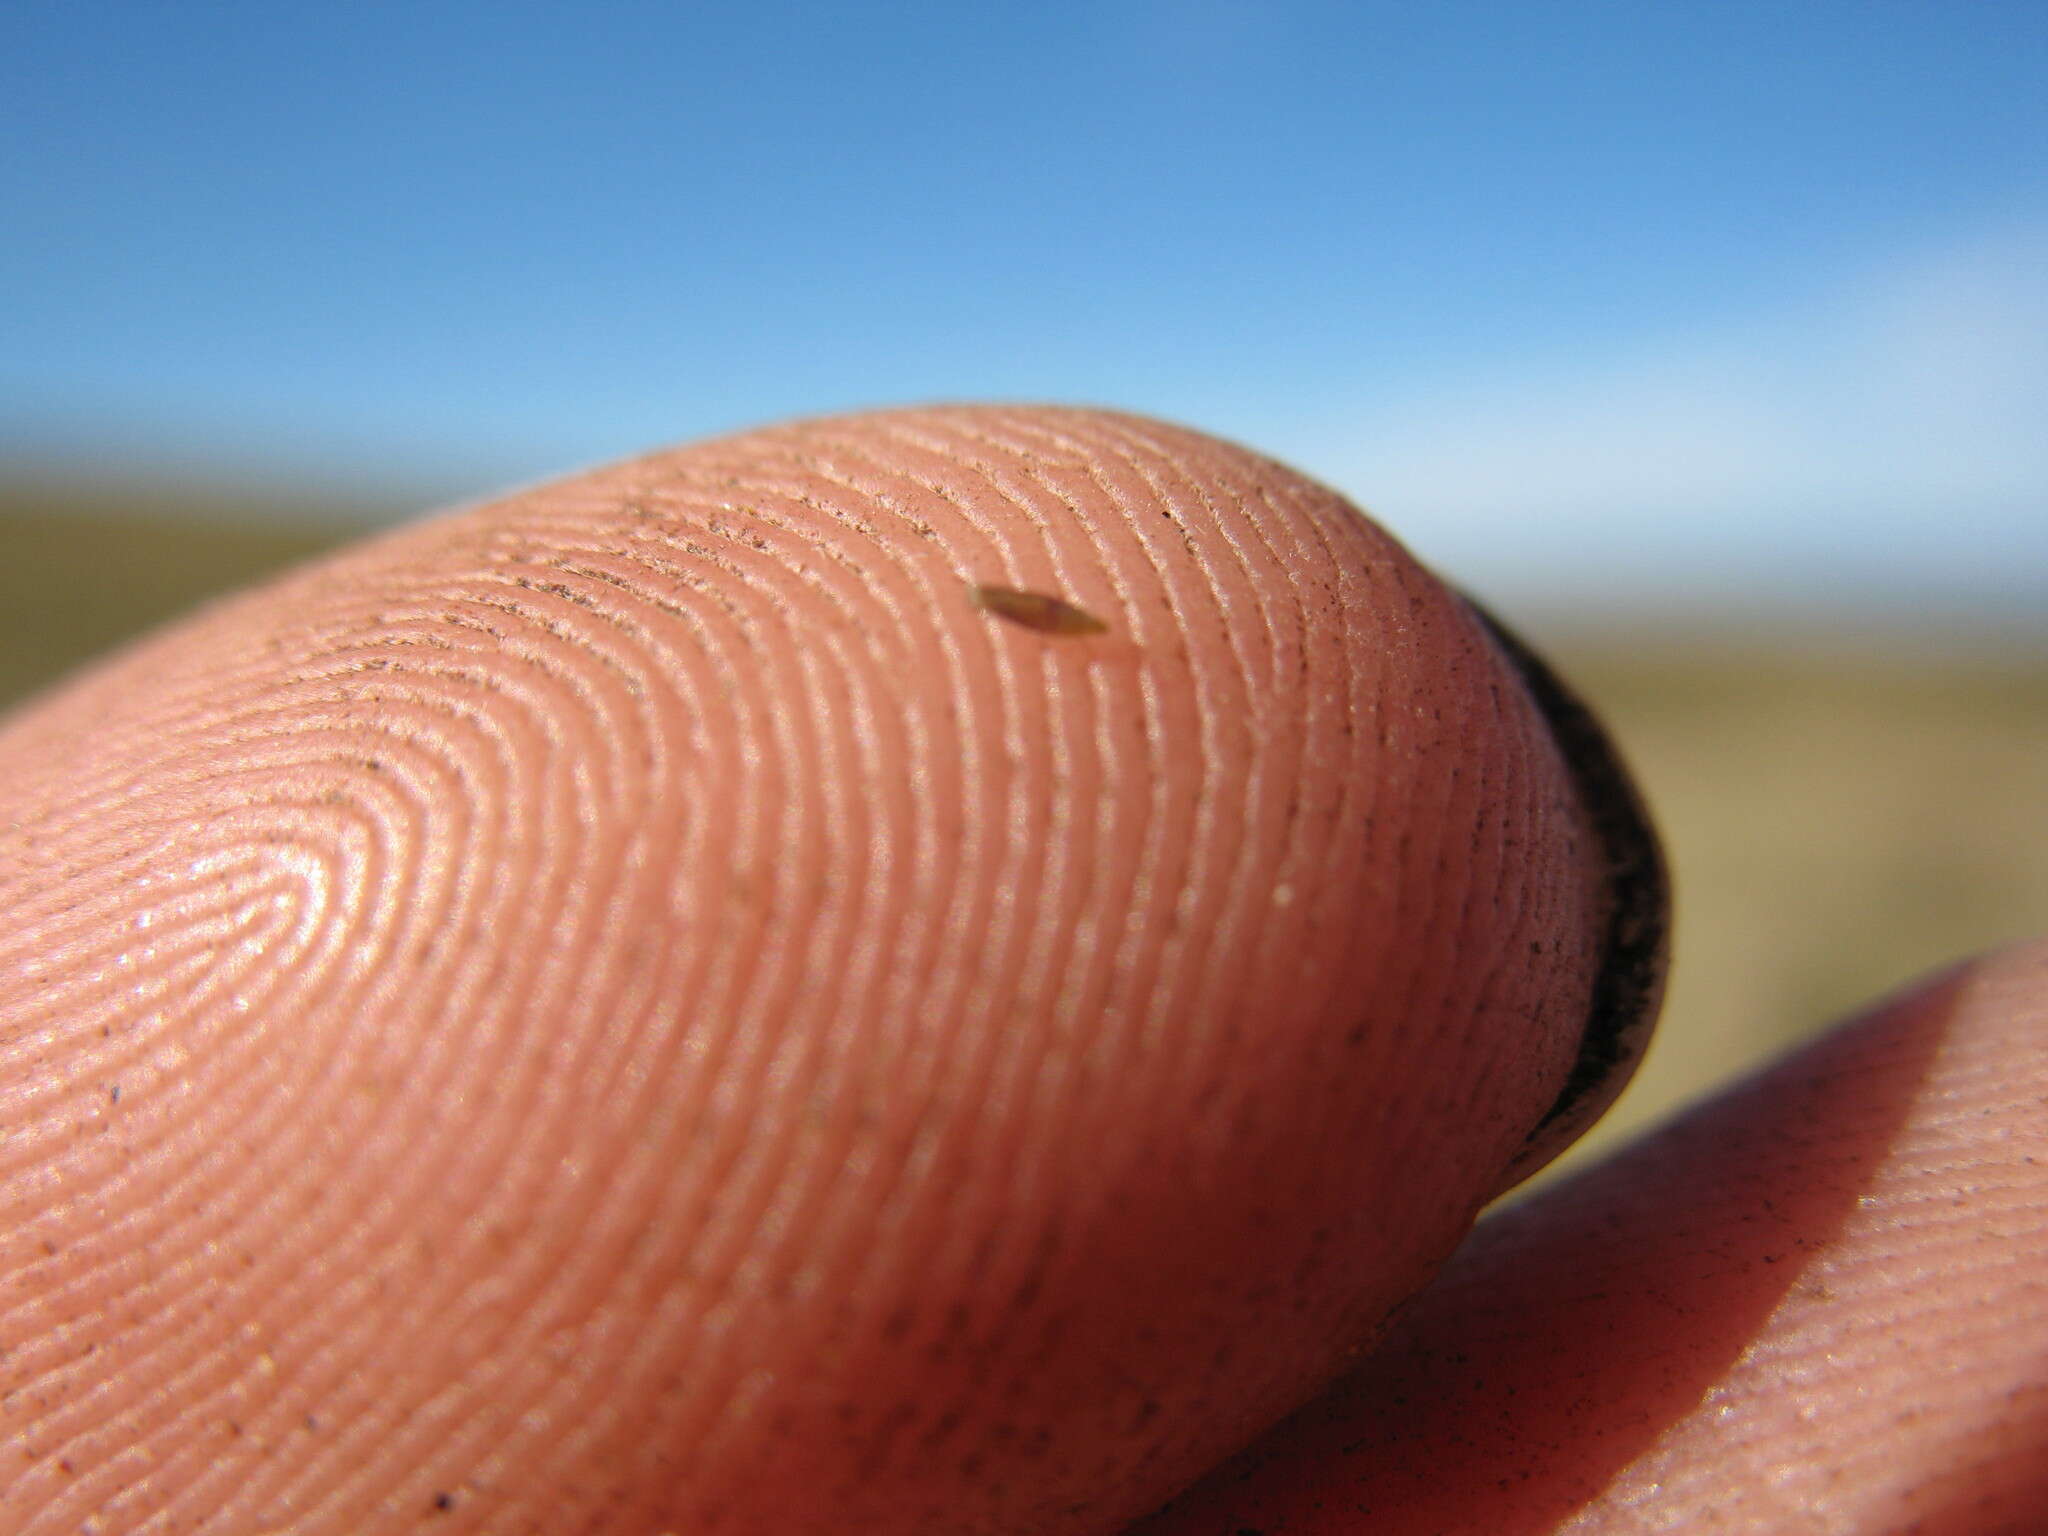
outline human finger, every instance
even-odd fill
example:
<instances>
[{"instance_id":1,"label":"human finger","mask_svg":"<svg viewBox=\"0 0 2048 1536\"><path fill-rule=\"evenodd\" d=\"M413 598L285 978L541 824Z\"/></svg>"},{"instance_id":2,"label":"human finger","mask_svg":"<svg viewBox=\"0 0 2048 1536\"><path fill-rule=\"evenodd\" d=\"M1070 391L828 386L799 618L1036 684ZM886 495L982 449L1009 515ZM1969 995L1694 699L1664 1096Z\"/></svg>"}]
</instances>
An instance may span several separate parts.
<instances>
[{"instance_id":1,"label":"human finger","mask_svg":"<svg viewBox=\"0 0 2048 1536\"><path fill-rule=\"evenodd\" d=\"M1470 609L1334 496L1251 454L1160 424L1090 412L958 408L806 423L649 457L396 533L201 616L41 702L0 741L6 839L0 1333L18 1530L387 1531L1057 1531L1113 1529L1293 1404L1433 1269L1509 1171L1549 1143L1618 932L1611 839L1518 664Z\"/></svg>"},{"instance_id":2,"label":"human finger","mask_svg":"<svg viewBox=\"0 0 2048 1536\"><path fill-rule=\"evenodd\" d=\"M2048 1029L2048 942L1964 965L1874 1010L1582 1176L1485 1221L1368 1363L1132 1536L1211 1536L1248 1531L1517 1536L1695 1530L1847 1536L2027 1536L2048 1512Z\"/></svg>"}]
</instances>

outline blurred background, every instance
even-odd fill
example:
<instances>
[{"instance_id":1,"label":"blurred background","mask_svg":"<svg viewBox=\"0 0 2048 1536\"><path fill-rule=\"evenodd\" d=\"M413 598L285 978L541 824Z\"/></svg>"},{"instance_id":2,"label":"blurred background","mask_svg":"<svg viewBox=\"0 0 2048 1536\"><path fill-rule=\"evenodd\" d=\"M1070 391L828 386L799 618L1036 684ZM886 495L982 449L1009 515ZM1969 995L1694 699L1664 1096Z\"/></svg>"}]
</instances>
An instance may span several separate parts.
<instances>
[{"instance_id":1,"label":"blurred background","mask_svg":"<svg viewBox=\"0 0 2048 1536\"><path fill-rule=\"evenodd\" d=\"M10 0L0 24L0 704L212 593L370 527L608 458L792 415L944 398L1048 399L1149 411L1248 442L1340 487L1547 649L1611 720L1669 834L1681 898L1667 1028L1609 1139L1882 989L1979 947L2048 929L2048 13L2039 0L1509 4L1156 0L830 4L79 4Z\"/></svg>"}]
</instances>

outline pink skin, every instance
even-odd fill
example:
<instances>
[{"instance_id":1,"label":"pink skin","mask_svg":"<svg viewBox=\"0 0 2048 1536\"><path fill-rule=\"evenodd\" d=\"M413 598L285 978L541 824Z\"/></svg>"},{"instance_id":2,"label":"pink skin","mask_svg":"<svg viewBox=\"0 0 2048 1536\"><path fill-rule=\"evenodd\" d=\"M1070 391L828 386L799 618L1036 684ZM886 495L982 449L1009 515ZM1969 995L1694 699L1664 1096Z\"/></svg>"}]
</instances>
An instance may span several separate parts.
<instances>
[{"instance_id":1,"label":"pink skin","mask_svg":"<svg viewBox=\"0 0 2048 1536\"><path fill-rule=\"evenodd\" d=\"M2048 1529L2048 971L2048 943L1967 965L1846 1026L1597 1169L1486 1222L1363 1367L1131 1536L1215 1536L1249 1530L1300 1536L1535 1536L1539 1533L1713 1532L1777 1536L2030 1536Z\"/></svg>"},{"instance_id":2,"label":"pink skin","mask_svg":"<svg viewBox=\"0 0 2048 1536\"><path fill-rule=\"evenodd\" d=\"M28 1532L1046 1533L1114 1532L1307 1398L1435 1271L1522 1153L1572 1067L1611 913L1605 862L1570 770L1514 668L1465 606L1339 500L1264 459L1172 427L1094 412L959 408L808 423L652 456L400 531L200 615L30 707L0 738L0 1528ZM974 600L977 587L1055 597L1108 626L1021 623Z\"/></svg>"},{"instance_id":3,"label":"pink skin","mask_svg":"<svg viewBox=\"0 0 2048 1536\"><path fill-rule=\"evenodd\" d=\"M1256 457L1160 424L1079 411L928 411L810 424L655 456L401 532L201 616L40 701L0 736L0 1531L44 1532L1116 1532L1353 1363L1352 1373L1137 1530L1155 1536L1679 1531L2014 1536L2048 1530L2048 945L1971 964L1844 1029L1600 1168L1488 1223L1357 1363L1502 1180L1540 1155L1615 912L1588 810L1516 671L1466 608L1333 497Z\"/></svg>"}]
</instances>

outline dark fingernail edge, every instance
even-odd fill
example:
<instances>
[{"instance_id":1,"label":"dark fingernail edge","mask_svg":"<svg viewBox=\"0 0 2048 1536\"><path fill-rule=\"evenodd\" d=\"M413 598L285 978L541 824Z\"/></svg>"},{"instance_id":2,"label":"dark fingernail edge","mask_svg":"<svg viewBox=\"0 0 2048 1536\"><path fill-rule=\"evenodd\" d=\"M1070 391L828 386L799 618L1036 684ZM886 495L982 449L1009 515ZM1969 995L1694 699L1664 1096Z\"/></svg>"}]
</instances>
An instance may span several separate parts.
<instances>
[{"instance_id":1,"label":"dark fingernail edge","mask_svg":"<svg viewBox=\"0 0 2048 1536\"><path fill-rule=\"evenodd\" d=\"M1614 1101L1634 1071L1661 1003L1669 950L1670 886L1661 846L1644 804L1615 746L1595 717L1540 657L1480 604L1466 596L1465 601L1515 669L1550 728L1571 771L1603 857L1611 900L1607 931L1578 1056L1560 1092L1509 1169L1508 1183L1518 1182L1546 1164Z\"/></svg>"}]
</instances>

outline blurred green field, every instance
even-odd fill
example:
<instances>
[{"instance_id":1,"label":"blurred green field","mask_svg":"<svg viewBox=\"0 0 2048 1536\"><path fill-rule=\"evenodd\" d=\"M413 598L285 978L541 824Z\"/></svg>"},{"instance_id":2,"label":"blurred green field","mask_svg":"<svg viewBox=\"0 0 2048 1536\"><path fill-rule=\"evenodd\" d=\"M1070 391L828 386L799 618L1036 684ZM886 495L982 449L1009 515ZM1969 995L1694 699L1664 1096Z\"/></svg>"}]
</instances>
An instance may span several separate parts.
<instances>
[{"instance_id":1,"label":"blurred green field","mask_svg":"<svg viewBox=\"0 0 2048 1536\"><path fill-rule=\"evenodd\" d=\"M1507 613L1604 714L1636 769L1669 844L1678 889L1677 956L1664 1027L1639 1082L1587 1146L1594 1150L1775 1051L1850 1006L1981 947L2048 932L2048 647L2011 642L1930 649L1921 641L1707 626L1680 633L1590 631ZM368 522L363 508L301 507L290 521L253 499L0 485L0 708L105 650L208 597L327 547Z\"/></svg>"},{"instance_id":2,"label":"blurred green field","mask_svg":"<svg viewBox=\"0 0 2048 1536\"><path fill-rule=\"evenodd\" d=\"M0 709L7 708L85 661L211 597L329 547L367 526L376 511L325 504L285 507L244 495L118 485L93 486L0 481Z\"/></svg>"},{"instance_id":3,"label":"blurred green field","mask_svg":"<svg viewBox=\"0 0 2048 1536\"><path fill-rule=\"evenodd\" d=\"M1576 1156L1595 1151L1879 994L1984 948L2048 933L2048 648L2005 643L1930 655L1924 643L1808 634L1574 635L1529 625L1531 635L1604 715L1635 768L1667 843L1676 892L1674 963L1664 1023L1638 1081Z\"/></svg>"}]
</instances>

